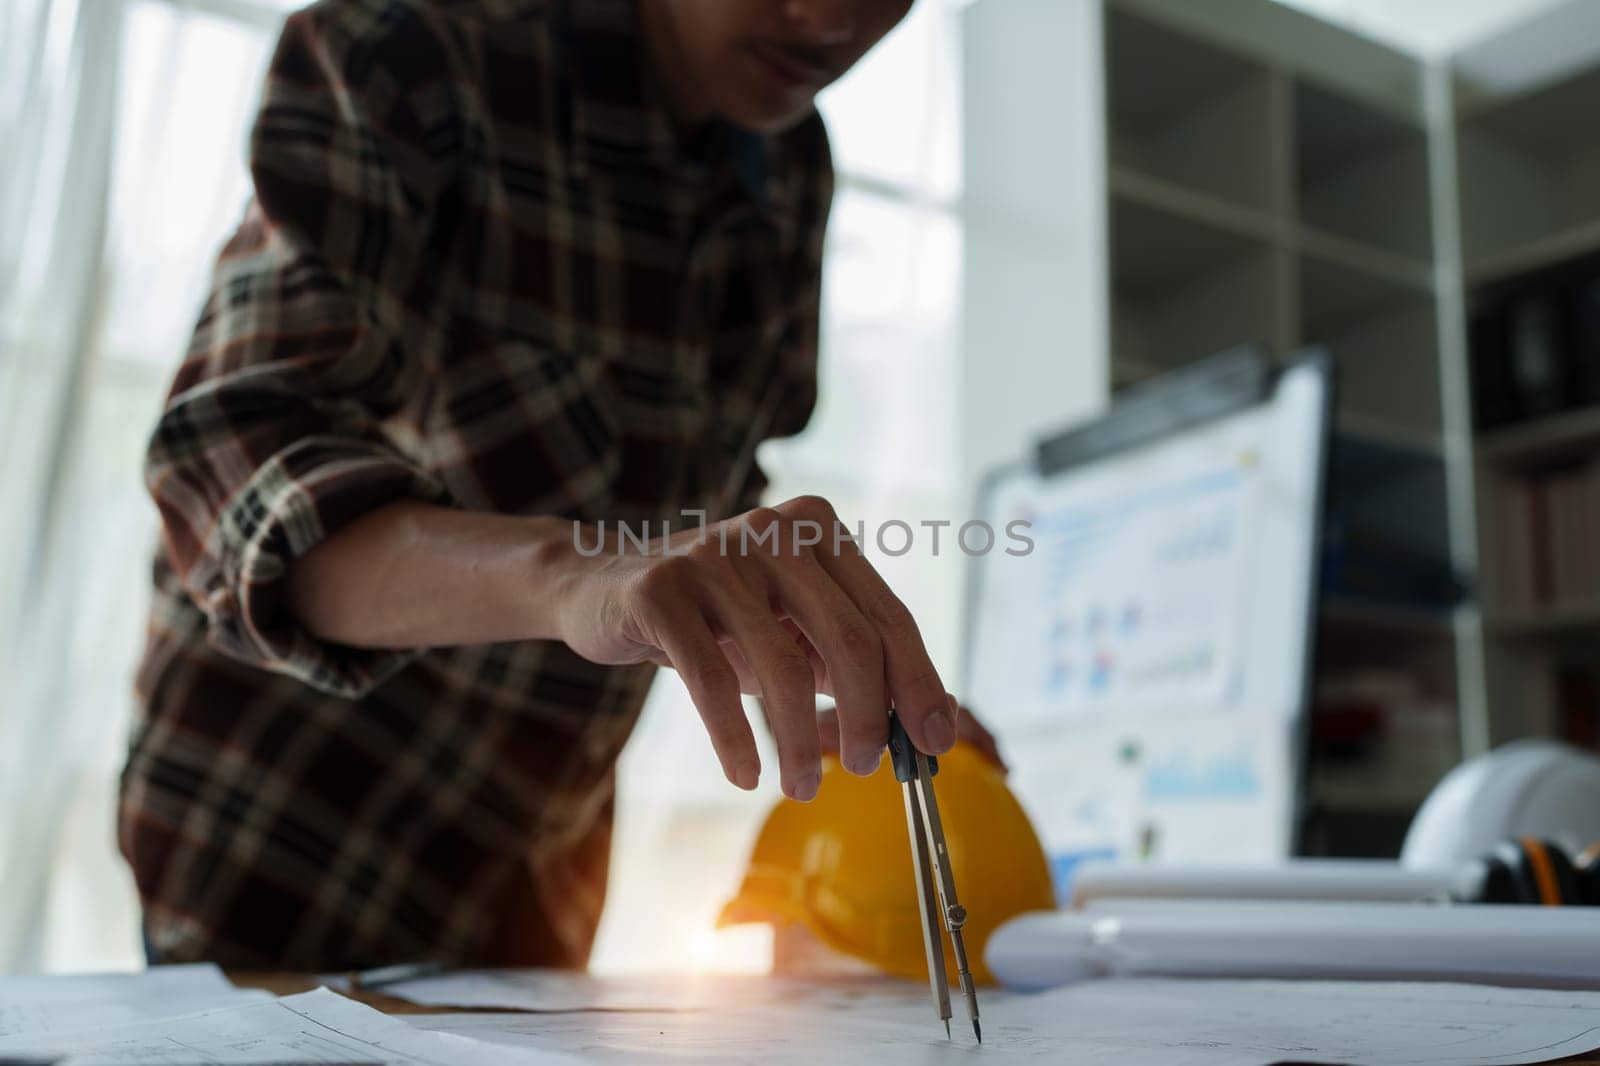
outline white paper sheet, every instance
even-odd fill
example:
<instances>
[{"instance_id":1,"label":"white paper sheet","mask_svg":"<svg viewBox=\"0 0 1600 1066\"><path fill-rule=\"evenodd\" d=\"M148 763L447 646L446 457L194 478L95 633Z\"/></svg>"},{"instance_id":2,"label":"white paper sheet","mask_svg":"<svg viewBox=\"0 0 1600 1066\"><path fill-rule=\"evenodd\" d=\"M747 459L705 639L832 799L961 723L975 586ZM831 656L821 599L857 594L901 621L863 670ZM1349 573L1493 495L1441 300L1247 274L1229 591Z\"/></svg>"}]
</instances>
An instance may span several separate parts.
<instances>
[{"instance_id":1,"label":"white paper sheet","mask_svg":"<svg viewBox=\"0 0 1600 1066\"><path fill-rule=\"evenodd\" d=\"M848 1001L858 985L880 996L928 999L925 987L907 982L889 982L873 979L827 983L752 977L688 975L599 978L569 971L532 969L484 969L460 971L383 986L382 992L420 1005L468 1009L502 1009L538 1012L601 1011L661 1012L715 1009L727 1003L792 1002L803 1000L820 1006L835 999Z\"/></svg>"},{"instance_id":2,"label":"white paper sheet","mask_svg":"<svg viewBox=\"0 0 1600 1066\"><path fill-rule=\"evenodd\" d=\"M1223 1050L1222 1063L1320 1062L1365 1066L1514 1066L1581 1054L1600 1048L1600 993L1544 991L1442 983L1232 981L1186 981L1178 979L1131 979L1091 982L1026 999L1034 1028L1042 1036L1065 1035L1160 1052L1161 1059L1179 1034L1184 1046Z\"/></svg>"},{"instance_id":3,"label":"white paper sheet","mask_svg":"<svg viewBox=\"0 0 1600 1066\"><path fill-rule=\"evenodd\" d=\"M157 1066L180 1063L190 1066L230 1066L329 1063L393 1066L569 1066L574 1060L554 1052L481 1043L454 1035L424 1031L327 990L320 990L230 1009L98 1029L50 1039L20 1036L0 1039L0 1059L34 1058L67 1066Z\"/></svg>"},{"instance_id":4,"label":"white paper sheet","mask_svg":"<svg viewBox=\"0 0 1600 1066\"><path fill-rule=\"evenodd\" d=\"M686 1012L418 1015L407 1019L414 1025L517 1046L570 1052L600 1063L676 1062L849 1064L977 1062L1069 1062L1077 1066L1260 1066L1276 1063L1335 1063L1344 1066L1505 1066L1548 1061L1600 1048L1600 994L1531 991L1444 984L1218 981L1114 978L1031 996L985 991L982 996L984 1044L976 1047L959 1006L948 1042L925 997L906 997L907 984L882 995L860 988L827 1004L729 1001L714 1010Z\"/></svg>"},{"instance_id":5,"label":"white paper sheet","mask_svg":"<svg viewBox=\"0 0 1600 1066\"><path fill-rule=\"evenodd\" d=\"M704 982L686 978L596 978L568 971L531 969L465 970L395 983L381 988L382 993L425 1006L476 1009L500 1009L545 1012L584 1010L696 1010L715 998L704 993Z\"/></svg>"},{"instance_id":6,"label":"white paper sheet","mask_svg":"<svg viewBox=\"0 0 1600 1066\"><path fill-rule=\"evenodd\" d=\"M58 1035L87 1028L136 1022L263 1001L271 998L267 992L236 989L216 966L206 964L165 966L133 973L55 976L0 976L0 1037Z\"/></svg>"}]
</instances>

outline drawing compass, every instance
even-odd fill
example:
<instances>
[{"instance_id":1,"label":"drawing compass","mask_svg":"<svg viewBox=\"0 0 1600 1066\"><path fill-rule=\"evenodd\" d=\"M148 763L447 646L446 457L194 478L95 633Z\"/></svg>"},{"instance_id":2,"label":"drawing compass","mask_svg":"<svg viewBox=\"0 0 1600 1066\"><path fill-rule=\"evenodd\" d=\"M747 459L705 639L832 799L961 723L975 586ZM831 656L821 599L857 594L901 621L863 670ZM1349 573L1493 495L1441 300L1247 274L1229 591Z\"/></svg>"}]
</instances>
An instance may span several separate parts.
<instances>
[{"instance_id":1,"label":"drawing compass","mask_svg":"<svg viewBox=\"0 0 1600 1066\"><path fill-rule=\"evenodd\" d=\"M911 742L896 713L890 712L889 750L895 777L902 785L931 989L938 1014L948 1033L952 1014L945 962L943 933L948 932L968 1012L977 1040L981 1043L979 1012L962 933L968 915L964 907L959 903L932 780L938 771L937 758L920 753Z\"/></svg>"}]
</instances>

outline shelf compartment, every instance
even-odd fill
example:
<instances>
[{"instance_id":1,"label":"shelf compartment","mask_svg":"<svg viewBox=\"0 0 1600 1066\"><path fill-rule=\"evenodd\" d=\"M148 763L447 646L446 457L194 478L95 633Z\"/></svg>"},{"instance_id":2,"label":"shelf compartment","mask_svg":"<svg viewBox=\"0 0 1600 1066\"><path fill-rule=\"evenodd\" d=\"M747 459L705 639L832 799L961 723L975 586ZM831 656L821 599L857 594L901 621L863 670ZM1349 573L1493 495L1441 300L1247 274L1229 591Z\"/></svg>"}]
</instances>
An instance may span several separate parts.
<instances>
[{"instance_id":1,"label":"shelf compartment","mask_svg":"<svg viewBox=\"0 0 1600 1066\"><path fill-rule=\"evenodd\" d=\"M1108 176L1110 193L1114 197L1183 217L1198 224L1230 231L1239 235L1264 241L1272 239L1275 229L1272 217L1257 209L1240 206L1159 178L1122 167L1112 167Z\"/></svg>"},{"instance_id":2,"label":"shelf compartment","mask_svg":"<svg viewBox=\"0 0 1600 1066\"><path fill-rule=\"evenodd\" d=\"M1554 635L1568 635L1592 637L1600 630L1600 603L1562 606L1549 606L1528 610L1496 611L1485 618L1485 628L1494 635L1506 637L1536 637Z\"/></svg>"},{"instance_id":3,"label":"shelf compartment","mask_svg":"<svg viewBox=\"0 0 1600 1066\"><path fill-rule=\"evenodd\" d=\"M1495 431L1481 438L1477 447L1477 457L1482 462L1508 467L1533 465L1585 453L1600 453L1600 407L1586 407L1548 416Z\"/></svg>"},{"instance_id":4,"label":"shelf compartment","mask_svg":"<svg viewBox=\"0 0 1600 1066\"><path fill-rule=\"evenodd\" d=\"M1238 343L1269 344L1274 335L1274 279L1271 244L1233 229L1210 224L1114 193L1111 205L1111 248L1113 304L1113 349L1129 368L1137 367L1144 374L1180 366Z\"/></svg>"},{"instance_id":5,"label":"shelf compartment","mask_svg":"<svg viewBox=\"0 0 1600 1066\"><path fill-rule=\"evenodd\" d=\"M1294 236L1298 246L1303 252L1352 271L1367 274L1395 286L1409 287L1420 292L1431 292L1433 287L1432 269L1427 262L1373 247L1332 233L1301 225Z\"/></svg>"},{"instance_id":6,"label":"shelf compartment","mask_svg":"<svg viewBox=\"0 0 1600 1066\"><path fill-rule=\"evenodd\" d=\"M1431 309L1431 289L1418 278L1397 279L1394 275L1351 266L1347 259L1330 257L1322 250L1303 249L1300 259L1301 307L1307 340L1313 341L1344 332L1353 324L1379 317L1395 310L1419 305Z\"/></svg>"},{"instance_id":7,"label":"shelf compartment","mask_svg":"<svg viewBox=\"0 0 1600 1066\"><path fill-rule=\"evenodd\" d=\"M1325 633L1386 640L1395 638L1420 640L1453 646L1455 637L1453 615L1448 611L1393 604L1352 597L1325 597L1320 605L1320 617Z\"/></svg>"},{"instance_id":8,"label":"shelf compartment","mask_svg":"<svg viewBox=\"0 0 1600 1066\"><path fill-rule=\"evenodd\" d=\"M1427 145L1425 132L1415 124L1315 84L1298 79L1293 86L1295 188L1302 224L1365 247L1427 264L1432 258L1432 231L1429 204Z\"/></svg>"},{"instance_id":9,"label":"shelf compartment","mask_svg":"<svg viewBox=\"0 0 1600 1066\"><path fill-rule=\"evenodd\" d=\"M1499 283L1568 263L1592 257L1600 252L1600 217L1568 229L1561 230L1502 252L1479 259L1468 267L1466 277L1468 284L1477 287L1493 286Z\"/></svg>"},{"instance_id":10,"label":"shelf compartment","mask_svg":"<svg viewBox=\"0 0 1600 1066\"><path fill-rule=\"evenodd\" d=\"M1402 773L1373 771L1361 768L1315 766L1310 769L1308 791L1316 806L1337 812L1373 814L1391 813L1405 819L1411 818L1437 782L1459 758L1459 740L1441 742L1442 753L1430 771L1431 779L1419 779L1414 769L1409 767Z\"/></svg>"},{"instance_id":11,"label":"shelf compartment","mask_svg":"<svg viewBox=\"0 0 1600 1066\"><path fill-rule=\"evenodd\" d=\"M1463 250L1470 280L1493 281L1519 271L1552 265L1600 248L1600 141L1595 138L1595 104L1600 98L1600 70L1590 69L1546 88L1482 107L1462 123L1459 141Z\"/></svg>"},{"instance_id":12,"label":"shelf compartment","mask_svg":"<svg viewBox=\"0 0 1600 1066\"><path fill-rule=\"evenodd\" d=\"M1484 628L1495 635L1531 635L1577 631L1600 624L1600 563L1592 549L1600 523L1600 462L1582 455L1530 468L1486 471L1477 480L1484 601L1490 607Z\"/></svg>"},{"instance_id":13,"label":"shelf compartment","mask_svg":"<svg viewBox=\"0 0 1600 1066\"><path fill-rule=\"evenodd\" d=\"M1460 747L1453 643L1447 641L1380 651L1379 658L1334 669L1319 669L1310 722L1311 743L1307 762L1309 793L1316 806L1346 811L1412 810L1421 803L1437 781L1460 759Z\"/></svg>"},{"instance_id":14,"label":"shelf compartment","mask_svg":"<svg viewBox=\"0 0 1600 1066\"><path fill-rule=\"evenodd\" d=\"M1320 586L1324 610L1324 638L1337 633L1345 647L1362 646L1364 658L1381 660L1392 649L1394 632L1426 633L1452 647L1457 616L1465 610L1466 586L1452 557L1446 465L1440 454L1338 433L1331 440L1328 455Z\"/></svg>"},{"instance_id":15,"label":"shelf compartment","mask_svg":"<svg viewBox=\"0 0 1600 1066\"><path fill-rule=\"evenodd\" d=\"M1370 427L1374 434L1417 442L1438 438L1441 432L1440 391L1437 361L1417 358L1417 354L1437 352L1438 327L1431 289L1352 267L1347 262L1303 250L1299 258L1300 306L1300 337L1304 343L1328 346L1337 368L1336 414L1353 425ZM1416 368L1407 373L1395 373L1400 366Z\"/></svg>"},{"instance_id":16,"label":"shelf compartment","mask_svg":"<svg viewBox=\"0 0 1600 1066\"><path fill-rule=\"evenodd\" d=\"M1442 458L1447 450L1447 438L1441 433L1380 421L1349 410L1335 411L1334 430L1344 436L1388 447L1401 448Z\"/></svg>"},{"instance_id":17,"label":"shelf compartment","mask_svg":"<svg viewBox=\"0 0 1600 1066\"><path fill-rule=\"evenodd\" d=\"M1114 8L1105 15L1110 154L1112 166L1167 181L1203 195L1240 205L1265 209L1271 201L1271 79L1266 65Z\"/></svg>"}]
</instances>

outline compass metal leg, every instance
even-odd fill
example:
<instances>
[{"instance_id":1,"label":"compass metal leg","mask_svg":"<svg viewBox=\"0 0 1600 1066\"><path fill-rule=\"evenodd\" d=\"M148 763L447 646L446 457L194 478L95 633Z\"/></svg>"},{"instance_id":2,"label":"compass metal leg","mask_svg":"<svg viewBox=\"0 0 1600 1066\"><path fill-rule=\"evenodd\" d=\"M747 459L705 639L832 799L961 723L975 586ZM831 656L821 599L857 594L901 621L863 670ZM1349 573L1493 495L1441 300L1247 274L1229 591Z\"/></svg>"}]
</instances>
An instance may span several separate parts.
<instances>
[{"instance_id":1,"label":"compass metal leg","mask_svg":"<svg viewBox=\"0 0 1600 1066\"><path fill-rule=\"evenodd\" d=\"M930 983L939 1017L948 1026L951 1012L942 938L940 930L944 924L938 905L921 801L914 784L908 782L903 787L913 859L913 866L918 896L923 913L922 923Z\"/></svg>"}]
</instances>

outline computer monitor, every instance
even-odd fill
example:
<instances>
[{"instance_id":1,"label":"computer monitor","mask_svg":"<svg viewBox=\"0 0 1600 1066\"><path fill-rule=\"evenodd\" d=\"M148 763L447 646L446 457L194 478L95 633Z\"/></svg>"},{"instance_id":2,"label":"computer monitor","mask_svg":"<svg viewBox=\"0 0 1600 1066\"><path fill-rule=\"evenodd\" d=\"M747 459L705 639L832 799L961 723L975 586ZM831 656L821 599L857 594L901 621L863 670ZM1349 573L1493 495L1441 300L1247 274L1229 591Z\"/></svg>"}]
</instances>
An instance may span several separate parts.
<instances>
[{"instance_id":1,"label":"computer monitor","mask_svg":"<svg viewBox=\"0 0 1600 1066\"><path fill-rule=\"evenodd\" d=\"M1015 790L1038 827L1063 895L1076 864L1092 857L1214 863L1280 860L1293 853L1299 816L1330 384L1325 354L1305 352L1275 369L1257 351L1235 350L1126 392L1102 418L1043 443L1029 460L992 471L981 492L982 517L1001 535L1011 523L1033 546L1002 536L1018 555L996 550L974 559L968 591L966 698L1000 736Z\"/></svg>"}]
</instances>

